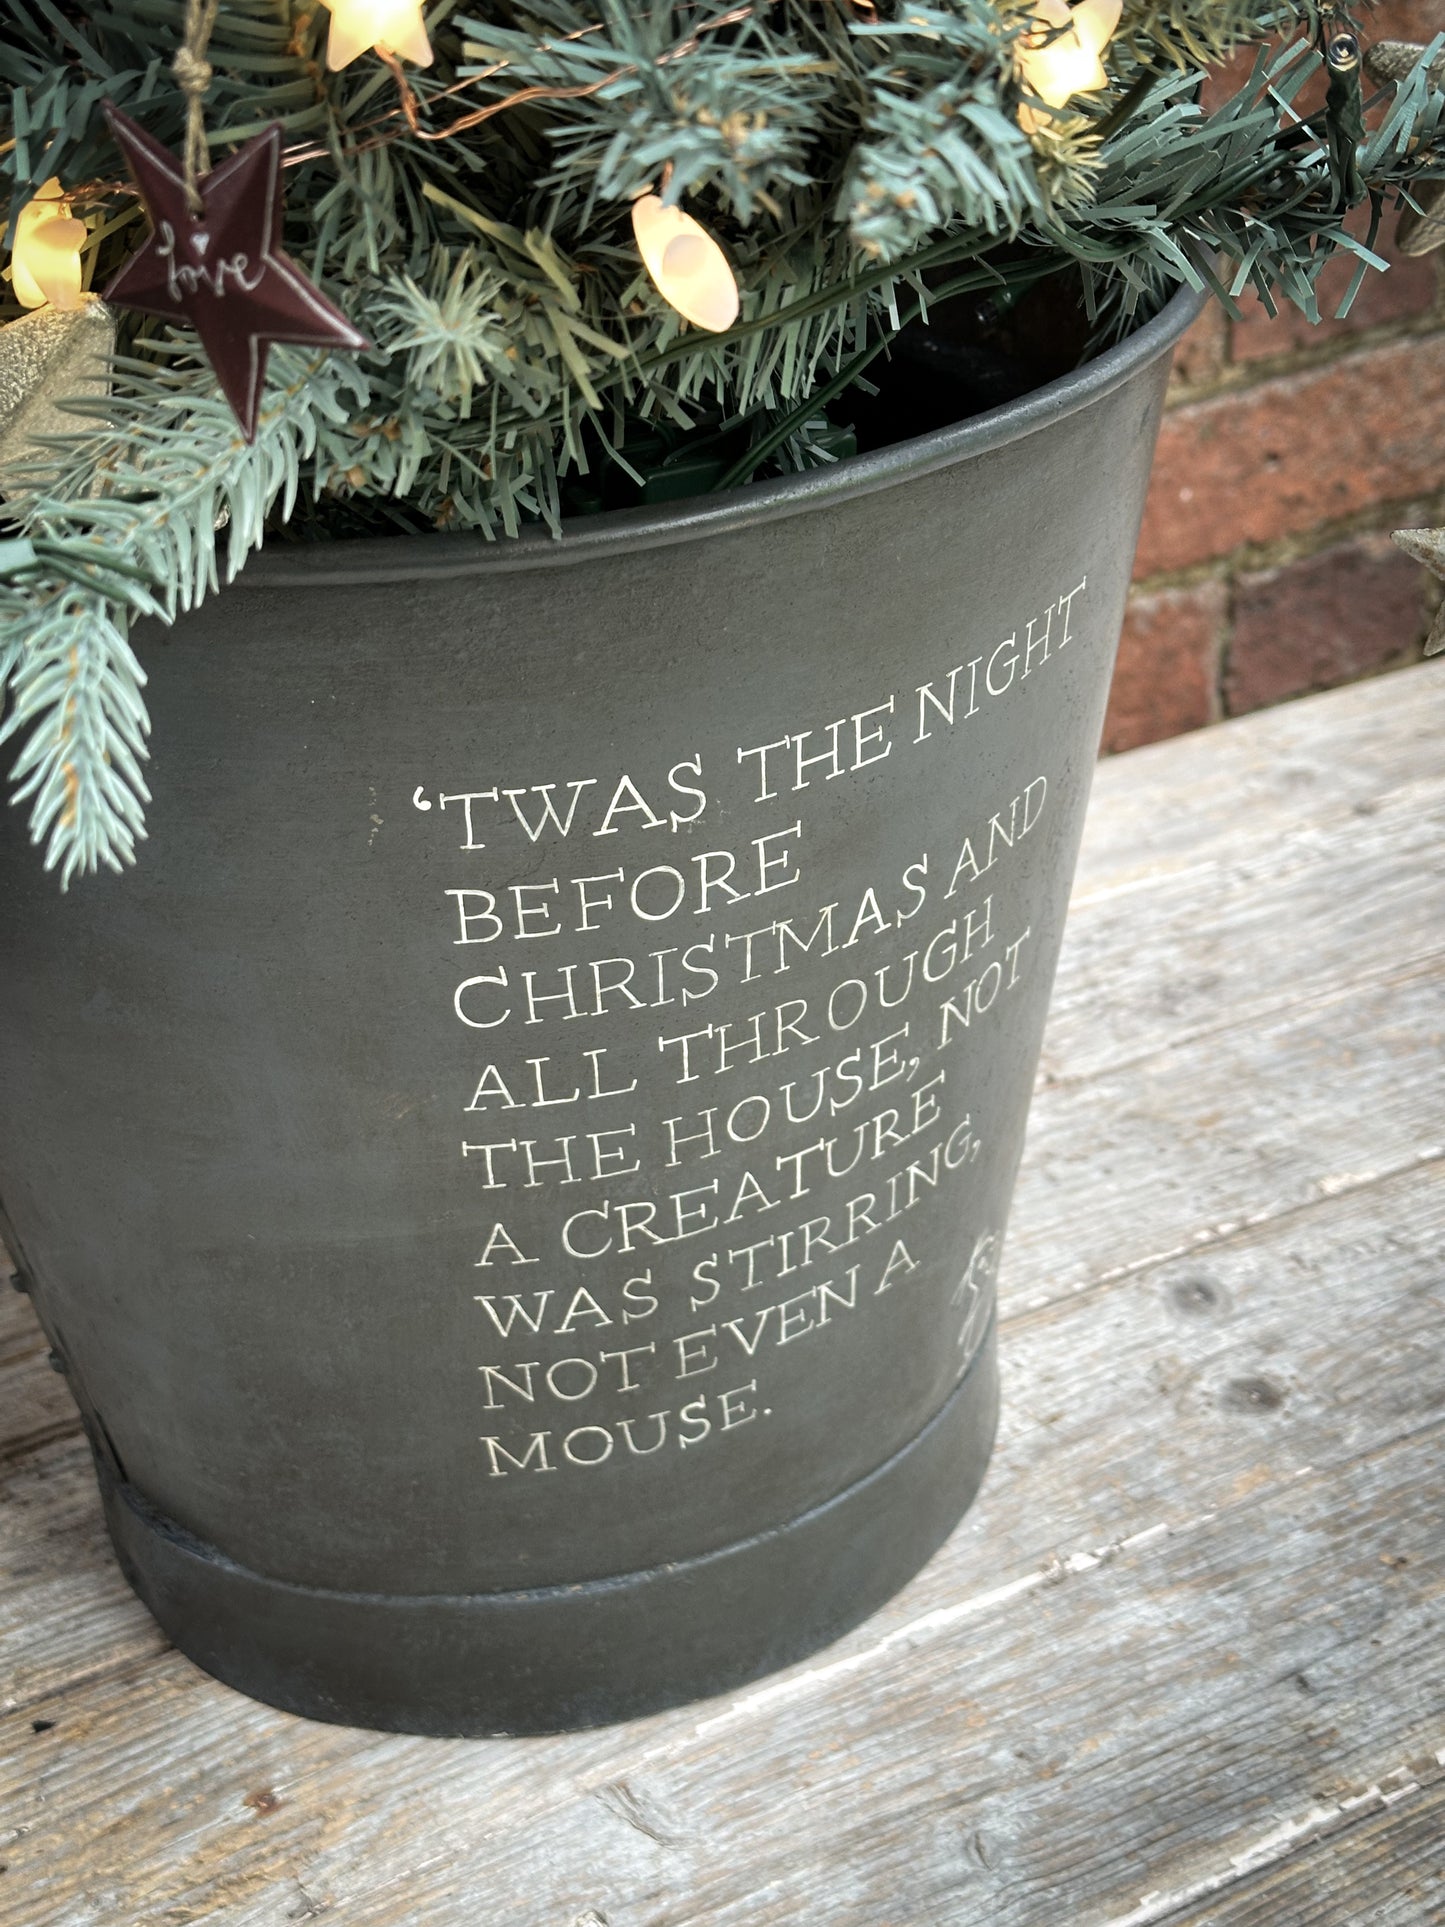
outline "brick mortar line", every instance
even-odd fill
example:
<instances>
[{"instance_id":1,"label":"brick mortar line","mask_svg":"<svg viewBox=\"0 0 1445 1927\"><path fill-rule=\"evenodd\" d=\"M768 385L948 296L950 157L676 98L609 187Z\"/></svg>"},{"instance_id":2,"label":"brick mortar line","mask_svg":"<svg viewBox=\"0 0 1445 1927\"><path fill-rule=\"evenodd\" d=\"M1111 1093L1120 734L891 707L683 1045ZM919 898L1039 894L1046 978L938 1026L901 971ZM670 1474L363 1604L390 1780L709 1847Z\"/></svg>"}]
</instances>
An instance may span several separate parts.
<instances>
[{"instance_id":1,"label":"brick mortar line","mask_svg":"<svg viewBox=\"0 0 1445 1927\"><path fill-rule=\"evenodd\" d=\"M1231 718L1226 698L1226 686L1233 648L1236 617L1234 582L1226 579L1223 590L1224 604L1219 621L1215 625L1209 641L1207 669L1208 681L1208 727Z\"/></svg>"},{"instance_id":2,"label":"brick mortar line","mask_svg":"<svg viewBox=\"0 0 1445 1927\"><path fill-rule=\"evenodd\" d=\"M1164 405L1167 413L1223 397L1244 394L1283 379L1319 371L1355 357L1402 342L1431 340L1445 335L1445 300L1438 296L1432 308L1423 315L1408 317L1284 351L1278 356L1261 357L1240 362L1227 359L1218 375L1196 382L1172 382Z\"/></svg>"},{"instance_id":3,"label":"brick mortar line","mask_svg":"<svg viewBox=\"0 0 1445 1927\"><path fill-rule=\"evenodd\" d=\"M1357 537L1390 532L1397 528L1445 525L1445 488L1433 495L1416 496L1368 505L1354 515L1316 524L1312 528L1268 543L1244 543L1225 553L1174 571L1160 571L1131 581L1130 599L1164 591L1194 588L1214 579L1231 586L1238 576L1277 569L1314 556Z\"/></svg>"}]
</instances>

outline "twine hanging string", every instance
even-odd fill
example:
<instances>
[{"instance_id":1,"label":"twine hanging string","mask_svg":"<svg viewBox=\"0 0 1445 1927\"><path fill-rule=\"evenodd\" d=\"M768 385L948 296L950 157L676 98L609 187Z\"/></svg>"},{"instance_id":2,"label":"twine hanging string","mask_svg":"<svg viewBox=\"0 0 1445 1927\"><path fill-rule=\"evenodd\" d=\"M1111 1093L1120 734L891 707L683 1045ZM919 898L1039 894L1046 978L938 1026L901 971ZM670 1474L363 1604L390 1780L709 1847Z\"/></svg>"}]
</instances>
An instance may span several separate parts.
<instances>
[{"instance_id":1,"label":"twine hanging string","mask_svg":"<svg viewBox=\"0 0 1445 1927\"><path fill-rule=\"evenodd\" d=\"M185 98L187 110L183 164L186 198L191 215L199 219L205 209L199 190L199 179L209 171L209 151L202 104L214 73L206 53L219 8L219 0L186 0L183 42L172 60L172 71Z\"/></svg>"},{"instance_id":2,"label":"twine hanging string","mask_svg":"<svg viewBox=\"0 0 1445 1927\"><path fill-rule=\"evenodd\" d=\"M535 85L521 88L434 129L421 126L418 97L408 82L402 87L400 105L348 129L342 152L349 158L409 137L431 144L455 139L507 110L543 101L585 98L640 70L631 63L617 67L590 82L569 86ZM183 166L188 205L198 217L202 209L197 183L209 166L209 152L201 104L214 72L205 54L220 0L186 0L184 41L172 60L172 71L187 100L188 110ZM746 0L699 24L686 38L654 58L659 69L694 51L703 36L754 16L757 0ZM428 107L450 99L505 71L512 63L505 57L427 95ZM336 156L330 144L311 139L285 147L281 164L287 168ZM128 182L98 177L73 190L78 197L131 192ZM557 43L541 43L540 51L602 33L601 25L593 25L559 36ZM393 57L378 53L396 76L400 67ZM871 0L848 0L851 5L871 4Z\"/></svg>"}]
</instances>

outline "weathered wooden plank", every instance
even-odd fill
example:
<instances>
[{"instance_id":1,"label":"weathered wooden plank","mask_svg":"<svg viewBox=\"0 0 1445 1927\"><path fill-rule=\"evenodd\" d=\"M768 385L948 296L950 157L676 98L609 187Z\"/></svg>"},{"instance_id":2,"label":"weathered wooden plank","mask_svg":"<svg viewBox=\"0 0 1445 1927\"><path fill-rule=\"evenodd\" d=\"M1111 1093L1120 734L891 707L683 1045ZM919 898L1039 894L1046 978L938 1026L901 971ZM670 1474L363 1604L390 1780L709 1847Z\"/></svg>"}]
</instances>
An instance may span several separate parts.
<instances>
[{"instance_id":1,"label":"weathered wooden plank","mask_svg":"<svg viewBox=\"0 0 1445 1927\"><path fill-rule=\"evenodd\" d=\"M80 1430L80 1417L63 1377L51 1370L46 1362L48 1350L37 1325L34 1329L37 1342L27 1354L0 1367L0 1465L60 1440L76 1436Z\"/></svg>"},{"instance_id":2,"label":"weathered wooden plank","mask_svg":"<svg viewBox=\"0 0 1445 1927\"><path fill-rule=\"evenodd\" d=\"M1407 671L1396 678L1357 684L1103 761L1095 772L1089 823L1078 872L1079 894L1131 892L1141 876L1203 861L1244 826L1261 820L1282 838L1329 820L1336 809L1368 817L1382 798L1418 784L1437 794L1441 775L1438 749L1445 718L1445 671L1437 661Z\"/></svg>"},{"instance_id":3,"label":"weathered wooden plank","mask_svg":"<svg viewBox=\"0 0 1445 1927\"><path fill-rule=\"evenodd\" d=\"M1421 891L1439 906L1439 864L1404 860L1445 811L1445 776L1437 750L1445 725L1445 672L1431 664L1395 680L1354 687L1134 753L1099 766L1075 882L1061 980L1051 1015L1048 1067L1068 1076L1132 1055L1139 1047L1136 1031L1114 1014L1131 1009L1113 973L1130 968L1127 942L1144 951L1173 994L1137 1018L1171 1036L1190 1022L1217 1023L1222 988L1268 1009L1281 944L1317 983L1353 962L1339 935L1357 929L1365 940L1352 965L1377 963L1392 947L1374 940L1370 918L1355 919L1362 897L1382 895L1389 912L1411 916L1410 898ZM1257 983L1209 984L1210 971L1190 969L1201 941L1244 952L1260 969ZM1260 951L1257 933L1273 919L1277 932ZM1438 921L1426 947L1440 945Z\"/></svg>"},{"instance_id":4,"label":"weathered wooden plank","mask_svg":"<svg viewBox=\"0 0 1445 1927\"><path fill-rule=\"evenodd\" d=\"M1037 1093L1001 1273L1001 1287L1011 1308L1038 1305L1176 1252L1203 1251L1242 1225L1257 1224L1440 1153L1445 1132L1440 1070L1445 1010L1436 967L1423 965L1366 988L1299 1005L1227 1036L1201 1037L1114 1071Z\"/></svg>"},{"instance_id":5,"label":"weathered wooden plank","mask_svg":"<svg viewBox=\"0 0 1445 1927\"><path fill-rule=\"evenodd\" d=\"M83 1439L73 1437L48 1449L37 1450L0 1477L0 1711L18 1711L95 1673L133 1666L166 1650L165 1638L131 1593L118 1568L104 1528L89 1452Z\"/></svg>"},{"instance_id":6,"label":"weathered wooden plank","mask_svg":"<svg viewBox=\"0 0 1445 1927\"><path fill-rule=\"evenodd\" d=\"M1433 1422L1445 1405L1445 1165L1437 1165L1233 1238L1201 1258L1190 1254L1118 1282L1069 1314L1058 1309L1013 1319L1003 1328L1004 1411L992 1474L964 1529L993 1553L1016 1533L1028 1559L1039 1543L1035 1521L1050 1519L1066 1541L1127 1536L1177 1512L1227 1506L1308 1469L1338 1464Z\"/></svg>"},{"instance_id":7,"label":"weathered wooden plank","mask_svg":"<svg viewBox=\"0 0 1445 1927\"><path fill-rule=\"evenodd\" d=\"M1290 1817L1355 1800L1382 1770L1434 1750L1445 1737L1445 1682L1433 1664L1445 1587L1445 1555L1421 1454L1438 1454L1438 1431L1354 1463L1346 1492L1333 1475L1309 1474L1284 1492L1073 1558L1013 1586L914 1617L863 1644L711 1708L561 1741L472 1745L350 1736L264 1714L209 1686L188 1690L175 1659L147 1670L144 1696L113 1678L77 1694L47 1733L29 1735L4 1807L21 1829L0 1899L5 1927L81 1927L117 1917L120 1894L139 1920L226 1919L237 1927L268 1927L302 1891L363 1927L454 1917L545 1923L595 1912L617 1927L773 1927L773 1923L948 1922L979 1916L1000 1927L1034 1927L1067 1894L1071 1927L1127 1918L1147 1893L1189 1891Z\"/></svg>"},{"instance_id":8,"label":"weathered wooden plank","mask_svg":"<svg viewBox=\"0 0 1445 1927\"><path fill-rule=\"evenodd\" d=\"M1445 1406L1440 1250L1445 1238L1445 1188L1418 1175L1373 1187L1222 1247L1209 1262L1178 1261L1067 1308L1018 1320L1006 1345L1006 1417L995 1470L965 1528L911 1591L820 1665L783 1678L810 1680L830 1719L883 1753L883 1778L827 1811L826 1828L863 1822L907 1830L914 1822L885 1789L898 1765L887 1698L875 1692L876 1647L897 1656L915 1647L914 1691L980 1641L992 1644L1061 1584L1049 1639L1084 1638L1099 1607L1084 1581L1137 1558L1181 1528L1198 1532L1269 1501L1287 1517L1304 1489L1327 1516L1340 1471L1393 1439L1415 1437ZM184 1905L238 1904L229 1882L262 1879L267 1897L329 1839L318 1815L350 1814L337 1851L363 1887L408 1852L418 1774L433 1797L446 1748L335 1732L272 1716L203 1681L173 1655L147 1673L143 1704L129 1678L65 1690L78 1653L128 1662L155 1636L111 1574L100 1589L57 1540L49 1567L0 1599L0 1624L28 1627L0 1658L6 1676L54 1694L29 1699L24 1712L83 1734L72 1770L59 1744L48 1754L47 1800L77 1825L88 1814L112 1849L146 1856L126 1877L166 1883L205 1814L198 1854L208 1879ZM683 1713L618 1735L467 1750L449 1766L456 1827L487 1830L454 1865L482 1872L506 1846L490 1816L525 1833L524 1814L550 1809L578 1772L635 1787L631 1733L647 1735L659 1757L693 1758L697 1717ZM295 1818L246 1833L245 1795L282 1784L312 1788ZM1013 1651L1022 1726L1038 1717L1032 1696L1053 1663L1026 1643ZM114 1789L139 1777L168 1787L125 1838ZM766 1773L794 1718L816 1715L784 1696L752 1755ZM1094 1677L1098 1718L1127 1696L1120 1651ZM51 1604L88 1595L95 1618L89 1642L63 1614L49 1631ZM1266 1742L1251 1770L1265 1789L1290 1763ZM648 1805L629 1815L630 1851L646 1855ZM813 1823L779 1814L800 1847ZM1371 1347L1341 1346L1340 1333L1367 1329ZM1401 1707L1383 1698L1378 1710L1388 1732ZM20 1779L35 1758L21 1725ZM83 1888L60 1890L85 1922ZM84 1558L97 1549L77 1510ZM94 1863L81 1857L73 1874L94 1881ZM1118 1613L1154 1610L1120 1595ZM1366 1574L1387 1591L1395 1568ZM949 1730L917 1746L953 1745ZM1404 1452L1437 1453L1434 1437Z\"/></svg>"},{"instance_id":9,"label":"weathered wooden plank","mask_svg":"<svg viewBox=\"0 0 1445 1927\"><path fill-rule=\"evenodd\" d=\"M14 1290L10 1282L13 1271L4 1247L0 1245L0 1463L80 1430L79 1416L62 1377L43 1366L50 1348L37 1322L29 1297Z\"/></svg>"},{"instance_id":10,"label":"weathered wooden plank","mask_svg":"<svg viewBox=\"0 0 1445 1927\"><path fill-rule=\"evenodd\" d=\"M1317 1807L1287 1820L1235 1853L1228 1867L1195 1883L1195 1892L1162 1895L1148 1906L1159 1927L1366 1927L1421 1927L1445 1919L1445 1759L1429 1755L1395 1770L1344 1803ZM1148 1914L1137 1910L1107 1927L1143 1927Z\"/></svg>"},{"instance_id":11,"label":"weathered wooden plank","mask_svg":"<svg viewBox=\"0 0 1445 1927\"><path fill-rule=\"evenodd\" d=\"M1266 816L1246 822L1187 869L1155 868L1111 889L1079 886L1073 900L1040 1072L1045 1083L1116 1069L1160 1048L1249 1026L1305 997L1345 996L1407 958L1439 958L1445 948L1445 877L1437 860L1445 800L1445 781L1438 777L1376 800L1375 813L1362 819L1349 813L1284 834ZM1191 799L1159 797L1157 811L1183 812Z\"/></svg>"},{"instance_id":12,"label":"weathered wooden plank","mask_svg":"<svg viewBox=\"0 0 1445 1927\"><path fill-rule=\"evenodd\" d=\"M623 1773L488 1843L486 1855L466 1855L457 1823L395 1842L391 1886L362 1893L342 1847L307 1865L307 1889L337 1900L364 1927L424 1916L446 1893L463 1916L490 1895L504 1916L566 1920L586 1911L641 1927L767 1927L784 1921L938 1923L980 1918L997 1927L1031 1927L1060 1913L1078 1927L1132 1913L1145 1892L1199 1881L1285 1813L1354 1798L1374 1759L1438 1742L1445 1716L1439 1676L1409 1697L1431 1650L1444 1585L1416 1466L1385 1461L1353 1516L1326 1482L1117 1552L1108 1563L1041 1588L959 1639L918 1624L841 1679L826 1672L754 1693L700 1723L690 1745L625 1762ZM1391 1597L1378 1575L1381 1545L1413 1561L1412 1591Z\"/></svg>"},{"instance_id":13,"label":"weathered wooden plank","mask_svg":"<svg viewBox=\"0 0 1445 1927\"><path fill-rule=\"evenodd\" d=\"M33 1356L37 1350L43 1350L43 1337L37 1325L27 1296L15 1290L9 1281L13 1274L3 1247L0 1245L0 1371L11 1364Z\"/></svg>"},{"instance_id":14,"label":"weathered wooden plank","mask_svg":"<svg viewBox=\"0 0 1445 1927\"><path fill-rule=\"evenodd\" d=\"M1445 818L1445 675L1432 665L1392 693L1352 690L1104 765L1099 771L1050 1019L1004 1271L1004 1291L1033 1303L1169 1249L1207 1244L1223 1226L1263 1219L1368 1172L1396 1168L1438 1146L1445 1124L1440 1065L1445 1026L1445 872L1438 855Z\"/></svg>"}]
</instances>

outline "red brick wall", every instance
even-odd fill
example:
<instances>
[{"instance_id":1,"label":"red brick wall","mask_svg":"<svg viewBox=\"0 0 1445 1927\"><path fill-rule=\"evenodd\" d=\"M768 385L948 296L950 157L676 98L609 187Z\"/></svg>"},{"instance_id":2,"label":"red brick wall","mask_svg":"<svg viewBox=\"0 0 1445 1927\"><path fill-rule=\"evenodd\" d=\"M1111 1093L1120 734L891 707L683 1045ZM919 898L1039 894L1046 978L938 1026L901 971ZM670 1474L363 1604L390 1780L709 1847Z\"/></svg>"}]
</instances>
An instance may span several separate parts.
<instances>
[{"instance_id":1,"label":"red brick wall","mask_svg":"<svg viewBox=\"0 0 1445 1927\"><path fill-rule=\"evenodd\" d=\"M1385 247L1393 262L1388 274L1369 273L1347 318L1312 326L1292 308L1273 318L1251 297L1236 322L1210 309L1180 345L1152 480L1104 738L1105 751L1121 750L1418 659L1440 585L1388 541L1391 528L1445 524L1445 252L1411 260ZM1362 18L1367 37L1427 40L1445 27L1445 0L1394 0ZM1351 271L1344 260L1332 263L1322 283L1321 313L1331 315Z\"/></svg>"}]
</instances>

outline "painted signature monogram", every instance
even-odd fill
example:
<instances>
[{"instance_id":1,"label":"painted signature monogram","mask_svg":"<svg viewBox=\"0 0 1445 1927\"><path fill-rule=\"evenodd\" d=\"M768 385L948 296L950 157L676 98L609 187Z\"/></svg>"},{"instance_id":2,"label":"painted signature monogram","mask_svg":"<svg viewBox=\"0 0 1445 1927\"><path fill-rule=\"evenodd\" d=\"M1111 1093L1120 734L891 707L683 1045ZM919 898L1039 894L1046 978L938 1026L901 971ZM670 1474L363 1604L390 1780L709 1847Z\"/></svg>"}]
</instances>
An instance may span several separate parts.
<instances>
[{"instance_id":1,"label":"painted signature monogram","mask_svg":"<svg viewBox=\"0 0 1445 1927\"><path fill-rule=\"evenodd\" d=\"M265 259L253 268L249 256L241 250L208 264L205 259L212 238L204 228L198 228L189 236L189 249L197 257L194 265L177 260L177 238L172 224L163 219L159 222L155 238L155 251L164 261L168 293L175 300L204 289L219 299L236 289L249 293L256 289L266 272Z\"/></svg>"},{"instance_id":2,"label":"painted signature monogram","mask_svg":"<svg viewBox=\"0 0 1445 1927\"><path fill-rule=\"evenodd\" d=\"M961 1372L969 1364L986 1328L990 1305L989 1287L996 1263L998 1242L995 1233L986 1232L976 1238L965 1270L949 1301L960 1311L960 1324L957 1339Z\"/></svg>"}]
</instances>

